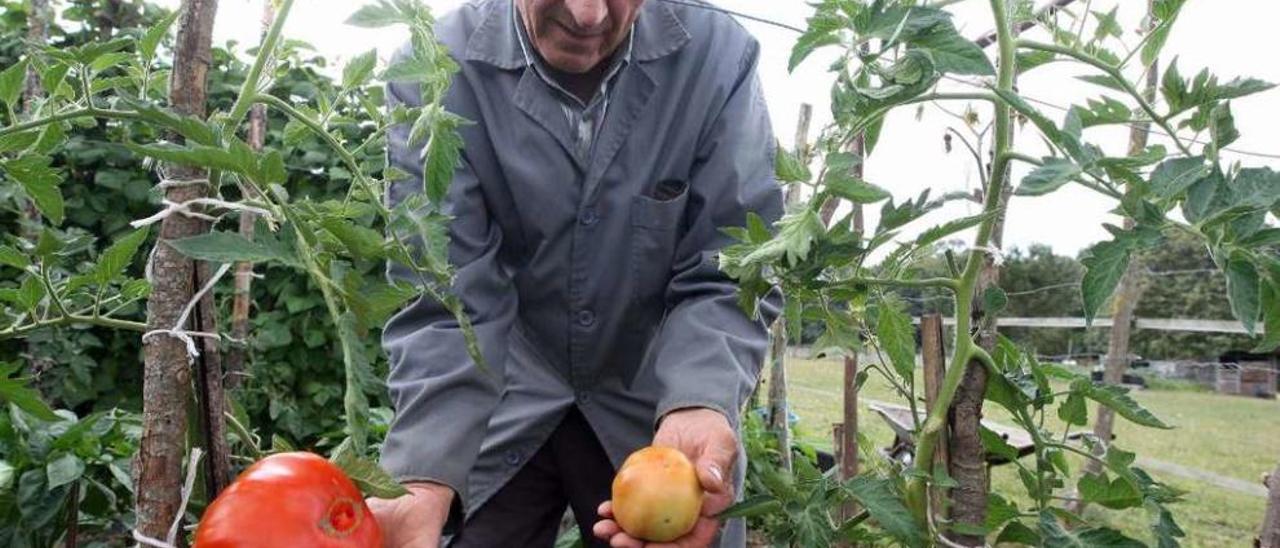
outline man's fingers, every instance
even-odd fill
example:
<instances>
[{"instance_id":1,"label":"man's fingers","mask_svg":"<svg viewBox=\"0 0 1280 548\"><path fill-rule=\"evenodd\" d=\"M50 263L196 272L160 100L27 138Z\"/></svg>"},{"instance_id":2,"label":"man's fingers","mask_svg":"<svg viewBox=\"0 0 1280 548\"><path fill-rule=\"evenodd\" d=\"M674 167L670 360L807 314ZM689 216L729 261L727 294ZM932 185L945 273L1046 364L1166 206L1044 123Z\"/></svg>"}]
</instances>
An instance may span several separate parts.
<instances>
[{"instance_id":1,"label":"man's fingers","mask_svg":"<svg viewBox=\"0 0 1280 548\"><path fill-rule=\"evenodd\" d=\"M677 540L674 546L678 548L707 548L715 539L716 534L719 530L719 524L715 519L700 518L691 532Z\"/></svg>"},{"instance_id":2,"label":"man's fingers","mask_svg":"<svg viewBox=\"0 0 1280 548\"><path fill-rule=\"evenodd\" d=\"M735 501L735 497L733 489L730 485L726 492L718 493L704 492L700 514L713 519L719 514L732 505Z\"/></svg>"},{"instance_id":3,"label":"man's fingers","mask_svg":"<svg viewBox=\"0 0 1280 548\"><path fill-rule=\"evenodd\" d=\"M621 532L620 526L615 521L608 519L597 522L592 529L592 533L598 538L602 540L609 540L615 535Z\"/></svg>"},{"instance_id":4,"label":"man's fingers","mask_svg":"<svg viewBox=\"0 0 1280 548\"><path fill-rule=\"evenodd\" d=\"M646 546L644 542L631 537L625 533L619 532L611 537L609 540L609 545L613 548L645 548Z\"/></svg>"},{"instance_id":5,"label":"man's fingers","mask_svg":"<svg viewBox=\"0 0 1280 548\"><path fill-rule=\"evenodd\" d=\"M723 436L712 436L700 450L696 463L696 467L700 482L705 490L716 493L726 492L732 486L730 474L734 467L737 457L737 442L733 435L730 433Z\"/></svg>"},{"instance_id":6,"label":"man's fingers","mask_svg":"<svg viewBox=\"0 0 1280 548\"><path fill-rule=\"evenodd\" d=\"M611 501L605 501L599 505L597 511L599 516L606 518L613 518L612 510Z\"/></svg>"}]
</instances>

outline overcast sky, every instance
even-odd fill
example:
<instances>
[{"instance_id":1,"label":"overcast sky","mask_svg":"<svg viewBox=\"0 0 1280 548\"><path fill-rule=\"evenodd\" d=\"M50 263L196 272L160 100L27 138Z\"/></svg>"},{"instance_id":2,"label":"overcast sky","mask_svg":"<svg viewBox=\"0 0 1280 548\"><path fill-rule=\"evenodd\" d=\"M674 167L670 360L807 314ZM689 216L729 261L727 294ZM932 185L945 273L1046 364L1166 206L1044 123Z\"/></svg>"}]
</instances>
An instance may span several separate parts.
<instances>
[{"instance_id":1,"label":"overcast sky","mask_svg":"<svg viewBox=\"0 0 1280 548\"><path fill-rule=\"evenodd\" d=\"M1243 75L1280 83L1275 21L1280 20L1280 2L1269 0L1190 0L1176 26L1162 60L1178 55L1180 72L1185 76L1209 65L1224 80ZM934 195L977 187L977 166L958 144L951 154L944 153L943 136L947 127L957 127L958 121L935 107L926 107L919 121L914 108L901 108L890 115L879 143L867 165L866 179L892 191L900 199L911 198L926 188L934 188ZM830 58L818 54L792 74L785 67L797 33L745 20L742 24L761 41L763 51L759 69L778 137L785 147L792 147L800 103L813 103L815 113L811 139L830 121L829 92L832 79L825 73ZM1007 230L1006 245L1023 247L1037 242L1051 245L1059 253L1072 254L1107 235L1100 225L1119 220L1107 213L1114 205L1110 200L1073 185L1046 197L1012 199ZM404 39L403 33L352 28L342 23L361 1L298 0L285 31L288 37L308 41L340 67L344 59L376 47L384 60ZM1233 113L1242 137L1230 148L1280 156L1280 91L1274 90L1233 102ZM1089 71L1062 63L1036 69L1018 82L1023 95L1059 106L1102 94L1102 89L1072 78ZM257 43L262 0L221 0L215 31L215 41L236 40L249 46ZM802 0L714 0L718 6L803 28L812 8ZM966 36L977 37L993 28L987 2L968 0L950 8L957 14L956 24ZM1093 9L1105 11L1118 4L1127 42L1132 45L1146 2L1135 0L1093 0ZM1123 155L1128 139L1125 128L1090 130L1086 136L1113 155ZM979 210L977 205L955 204L918 221L919 229ZM1029 128L1018 131L1019 149L1035 156L1044 152L1038 136ZM1246 166L1269 166L1280 169L1280 159L1232 154ZM462 0L426 0L438 15L463 4ZM991 118L990 108L984 104L974 104L984 123ZM1058 122L1065 113L1041 105L1041 109ZM943 90L971 89L960 83L944 82ZM868 223L875 223L877 207L870 213ZM964 111L964 104L951 104L951 110ZM165 0L160 3L176 7L178 0ZM1026 168L1017 167L1015 181Z\"/></svg>"}]
</instances>

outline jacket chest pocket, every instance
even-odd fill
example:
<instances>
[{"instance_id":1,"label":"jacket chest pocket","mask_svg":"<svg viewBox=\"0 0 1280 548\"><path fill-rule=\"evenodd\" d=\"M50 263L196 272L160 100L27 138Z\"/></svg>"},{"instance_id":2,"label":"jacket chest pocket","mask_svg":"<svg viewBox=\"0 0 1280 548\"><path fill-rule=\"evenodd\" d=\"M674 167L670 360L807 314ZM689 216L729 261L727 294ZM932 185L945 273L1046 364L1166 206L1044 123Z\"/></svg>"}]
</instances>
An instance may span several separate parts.
<instances>
[{"instance_id":1,"label":"jacket chest pocket","mask_svg":"<svg viewBox=\"0 0 1280 548\"><path fill-rule=\"evenodd\" d=\"M632 301L639 302L661 299L670 280L675 251L680 236L684 231L684 215L688 197L688 182L672 180L659 183L652 196L639 195L632 198L631 209L631 241L630 266L633 283Z\"/></svg>"}]
</instances>

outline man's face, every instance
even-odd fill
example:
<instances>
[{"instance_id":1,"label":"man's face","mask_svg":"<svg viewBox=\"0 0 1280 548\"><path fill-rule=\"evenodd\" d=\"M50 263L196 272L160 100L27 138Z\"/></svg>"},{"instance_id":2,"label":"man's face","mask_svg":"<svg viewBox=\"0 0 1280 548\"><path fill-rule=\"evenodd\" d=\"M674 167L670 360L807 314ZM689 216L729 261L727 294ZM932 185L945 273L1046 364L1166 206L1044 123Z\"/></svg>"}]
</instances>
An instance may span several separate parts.
<instances>
[{"instance_id":1,"label":"man's face","mask_svg":"<svg viewBox=\"0 0 1280 548\"><path fill-rule=\"evenodd\" d=\"M585 73L609 57L624 39L645 0L517 0L531 41L543 58L554 68L569 73Z\"/></svg>"}]
</instances>

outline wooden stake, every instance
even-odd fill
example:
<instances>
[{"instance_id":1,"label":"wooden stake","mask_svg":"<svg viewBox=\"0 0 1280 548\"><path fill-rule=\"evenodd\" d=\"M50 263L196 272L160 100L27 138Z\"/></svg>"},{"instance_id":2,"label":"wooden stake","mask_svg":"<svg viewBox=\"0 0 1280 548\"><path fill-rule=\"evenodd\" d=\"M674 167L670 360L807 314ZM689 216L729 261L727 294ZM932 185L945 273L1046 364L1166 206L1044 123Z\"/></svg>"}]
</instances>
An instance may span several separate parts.
<instances>
[{"instance_id":1,"label":"wooden stake","mask_svg":"<svg viewBox=\"0 0 1280 548\"><path fill-rule=\"evenodd\" d=\"M1268 503L1258 541L1259 548L1280 548L1280 464L1263 483L1269 487Z\"/></svg>"},{"instance_id":2,"label":"wooden stake","mask_svg":"<svg viewBox=\"0 0 1280 548\"><path fill-rule=\"evenodd\" d=\"M769 428L777 438L782 469L789 473L792 469L791 441L789 427L789 411L787 401L787 382L785 366L786 331L784 317L779 317L771 328L771 370L768 397Z\"/></svg>"},{"instance_id":3,"label":"wooden stake","mask_svg":"<svg viewBox=\"0 0 1280 548\"><path fill-rule=\"evenodd\" d=\"M935 406L946 370L944 341L943 322L941 315L936 312L921 317L922 354L926 412L931 413ZM935 518L945 518L949 515L946 509L947 491L936 487L931 490L931 510ZM941 463L944 469L949 469L948 438L948 429L944 426L936 446L935 455L935 463Z\"/></svg>"},{"instance_id":4,"label":"wooden stake","mask_svg":"<svg viewBox=\"0 0 1280 548\"><path fill-rule=\"evenodd\" d=\"M1141 262L1135 256L1128 265L1113 298L1113 318L1108 345L1108 354L1104 364L1103 383L1121 385L1124 373L1129 367L1130 342L1136 308L1141 295ZM1099 406L1094 425L1094 434L1101 443L1098 452L1105 451L1101 446L1109 445L1113 439L1114 413L1110 408ZM1148 142L1150 122L1132 124L1129 134L1129 155L1138 155L1144 151ZM1153 59L1147 70L1143 93L1149 100L1153 100L1158 86L1158 60ZM1154 30L1155 20L1152 13L1153 3L1148 0L1146 28L1147 32ZM1102 467L1091 459L1085 462L1084 474L1098 474ZM1074 511L1082 513L1086 505L1080 497L1071 505ZM1125 229L1132 229L1135 224L1133 218L1125 218L1123 224Z\"/></svg>"},{"instance_id":5,"label":"wooden stake","mask_svg":"<svg viewBox=\"0 0 1280 548\"><path fill-rule=\"evenodd\" d=\"M778 440L782 470L789 472L792 468L791 439L789 428L789 414L785 360L786 356L787 340L786 315L779 317L771 327L771 363L768 399L769 427ZM811 117L812 107L802 103L796 133L795 148L800 158L808 158L808 144L807 139ZM786 205L790 206L800 199L799 192L799 185L793 185L786 193ZM798 322L800 318L793 318Z\"/></svg>"},{"instance_id":6,"label":"wooden stake","mask_svg":"<svg viewBox=\"0 0 1280 548\"><path fill-rule=\"evenodd\" d=\"M180 509L187 422L187 411L192 375L185 343L171 336L157 335L144 340L143 432L136 459L138 475L136 491L137 532L152 538L164 539ZM212 28L217 9L217 0L184 0L175 45L169 102L177 113L204 119L206 112L206 83L211 57ZM158 243L152 257L152 291L147 304L148 328L161 330L192 327L174 325L194 293L194 282L198 277L194 262L163 243ZM208 222L173 214L160 223L159 240L181 239L208 232ZM204 195L207 189L201 185L178 185L167 190L166 198L178 204ZM205 170L172 165L166 174L174 179L196 179L206 177Z\"/></svg>"},{"instance_id":7,"label":"wooden stake","mask_svg":"<svg viewBox=\"0 0 1280 548\"><path fill-rule=\"evenodd\" d=\"M809 154L808 136L812 115L812 106L804 102L800 107L800 111L794 143L795 155L804 162L808 164ZM803 188L802 184L792 184L786 189L785 202L789 207L800 201L800 193Z\"/></svg>"},{"instance_id":8,"label":"wooden stake","mask_svg":"<svg viewBox=\"0 0 1280 548\"><path fill-rule=\"evenodd\" d=\"M228 351L226 363L226 384L229 389L238 388L246 374L246 364L248 351L249 321L252 305L253 262L241 262L236 265L234 279L234 291L231 324L231 337L235 341ZM266 105L256 103L249 113L248 144L253 151L261 151L264 146L267 127ZM244 210L239 217L239 233L248 240L253 241L257 215ZM273 0L263 0L262 37L266 35L275 18ZM246 186L241 190L255 197L256 191Z\"/></svg>"}]
</instances>

